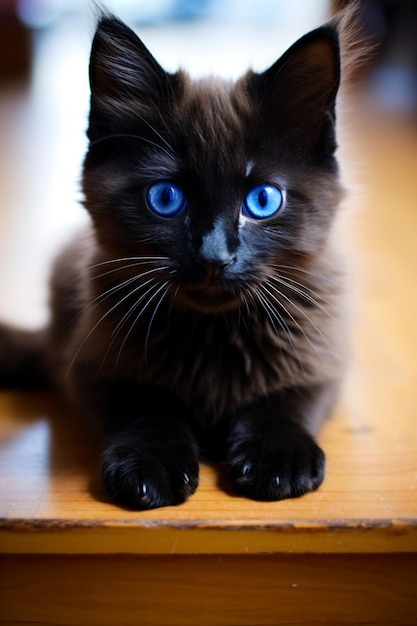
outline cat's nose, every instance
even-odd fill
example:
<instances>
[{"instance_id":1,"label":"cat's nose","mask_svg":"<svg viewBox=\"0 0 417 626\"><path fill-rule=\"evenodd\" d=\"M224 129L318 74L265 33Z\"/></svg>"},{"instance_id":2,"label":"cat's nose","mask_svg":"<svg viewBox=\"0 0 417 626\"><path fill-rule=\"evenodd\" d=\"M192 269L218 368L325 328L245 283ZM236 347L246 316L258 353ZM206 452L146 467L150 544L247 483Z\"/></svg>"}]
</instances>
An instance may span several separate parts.
<instances>
[{"instance_id":1,"label":"cat's nose","mask_svg":"<svg viewBox=\"0 0 417 626\"><path fill-rule=\"evenodd\" d=\"M196 260L199 265L203 267L207 276L210 280L218 278L222 271L229 265L234 261L235 257L231 255L218 257L219 258L208 258L201 255L197 255Z\"/></svg>"},{"instance_id":2,"label":"cat's nose","mask_svg":"<svg viewBox=\"0 0 417 626\"><path fill-rule=\"evenodd\" d=\"M200 245L195 255L195 259L198 264L203 267L209 279L213 279L218 278L221 272L234 261L235 255L231 253L228 246L225 228L222 222L219 219L214 225L212 229L204 234Z\"/></svg>"}]
</instances>

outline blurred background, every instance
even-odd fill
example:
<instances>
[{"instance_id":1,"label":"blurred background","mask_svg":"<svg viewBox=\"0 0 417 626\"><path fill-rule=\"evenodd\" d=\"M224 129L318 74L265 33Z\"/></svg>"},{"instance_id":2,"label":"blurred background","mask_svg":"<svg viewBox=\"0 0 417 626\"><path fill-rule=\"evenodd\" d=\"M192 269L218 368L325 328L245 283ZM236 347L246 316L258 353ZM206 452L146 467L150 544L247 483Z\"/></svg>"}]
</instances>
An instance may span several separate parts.
<instances>
[{"instance_id":1,"label":"blurred background","mask_svg":"<svg viewBox=\"0 0 417 626\"><path fill-rule=\"evenodd\" d=\"M80 205L79 174L86 145L85 132L88 109L88 54L94 27L94 3L87 0L0 0L0 318L29 326L41 325L47 317L47 281L51 259L62 244L86 218ZM193 75L216 74L234 78L250 66L260 71L273 63L288 46L307 31L319 25L334 12L337 3L330 0L112 0L105 5L136 30L153 54L168 71L183 67ZM358 184L368 185L365 163L372 161L374 151L399 167L397 153L407 161L407 172L413 168L417 114L417 2L413 0L363 0L361 17L365 33L377 44L372 59L361 72L360 81L347 99L342 157L346 162L346 170L362 177ZM392 188L390 171L369 169L369 177L387 185L383 193L387 202ZM417 161L414 175L407 178L412 199L417 172Z\"/></svg>"}]
</instances>

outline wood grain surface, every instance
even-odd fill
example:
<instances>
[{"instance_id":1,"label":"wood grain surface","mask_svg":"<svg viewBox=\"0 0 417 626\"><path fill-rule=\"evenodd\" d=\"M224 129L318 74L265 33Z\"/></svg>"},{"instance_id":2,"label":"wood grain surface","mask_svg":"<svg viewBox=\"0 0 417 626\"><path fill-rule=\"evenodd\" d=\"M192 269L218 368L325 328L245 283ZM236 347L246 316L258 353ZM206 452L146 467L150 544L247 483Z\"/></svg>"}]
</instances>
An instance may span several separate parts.
<instances>
[{"instance_id":1,"label":"wood grain surface","mask_svg":"<svg viewBox=\"0 0 417 626\"><path fill-rule=\"evenodd\" d=\"M4 559L1 564L7 573L3 606L10 624L30 624L78 626L82 624L134 626L142 625L163 626L174 625L183 626L242 625L273 626L278 624L311 626L321 624L375 624L379 626L399 624L415 625L415 561L408 555L379 556L372 560L363 555L347 556L342 560L336 556L273 555L252 557L193 556L127 557L48 557L41 560L28 556ZM397 584L400 572L401 585ZM47 602L39 601L46 596Z\"/></svg>"}]
</instances>

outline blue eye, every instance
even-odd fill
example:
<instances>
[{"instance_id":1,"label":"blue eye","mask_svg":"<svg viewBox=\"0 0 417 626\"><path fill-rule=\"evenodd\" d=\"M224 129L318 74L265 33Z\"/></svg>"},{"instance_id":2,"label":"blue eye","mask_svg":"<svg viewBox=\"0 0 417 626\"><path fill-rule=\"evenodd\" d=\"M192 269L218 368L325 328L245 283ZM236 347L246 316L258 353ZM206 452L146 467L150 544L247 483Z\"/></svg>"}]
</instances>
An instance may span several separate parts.
<instances>
[{"instance_id":1,"label":"blue eye","mask_svg":"<svg viewBox=\"0 0 417 626\"><path fill-rule=\"evenodd\" d=\"M147 202L150 209L156 214L163 217L176 217L184 214L187 206L187 200L185 195L181 188L172 182L166 181L161 181L153 184L149 187L147 194Z\"/></svg>"},{"instance_id":2,"label":"blue eye","mask_svg":"<svg viewBox=\"0 0 417 626\"><path fill-rule=\"evenodd\" d=\"M265 219L270 217L279 211L283 203L283 192L276 186L268 184L263 184L255 187L247 193L243 203L242 212L246 217L257 219Z\"/></svg>"}]
</instances>

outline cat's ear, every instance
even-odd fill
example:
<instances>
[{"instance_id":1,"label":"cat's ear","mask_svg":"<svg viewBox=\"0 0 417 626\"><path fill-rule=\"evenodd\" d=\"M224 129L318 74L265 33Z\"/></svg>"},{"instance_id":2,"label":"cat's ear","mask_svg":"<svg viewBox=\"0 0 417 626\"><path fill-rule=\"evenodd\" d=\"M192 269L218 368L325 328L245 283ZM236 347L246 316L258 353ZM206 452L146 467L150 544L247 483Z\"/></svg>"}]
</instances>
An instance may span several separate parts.
<instances>
[{"instance_id":1,"label":"cat's ear","mask_svg":"<svg viewBox=\"0 0 417 626\"><path fill-rule=\"evenodd\" d=\"M261 120L269 126L269 132L280 136L287 141L294 142L297 148L313 149L318 146L329 151L335 151L335 102L340 80L340 54L337 28L330 23L309 33L296 42L274 65L261 74L253 75L251 92L259 102Z\"/></svg>"},{"instance_id":2,"label":"cat's ear","mask_svg":"<svg viewBox=\"0 0 417 626\"><path fill-rule=\"evenodd\" d=\"M91 94L91 105L89 137L94 138L96 127L105 125L107 119L110 124L117 120L129 119L133 115L146 117L158 108L162 108L167 100L173 96L172 78L158 63L135 33L122 22L112 15L103 15L99 20L92 45L89 70Z\"/></svg>"}]
</instances>

